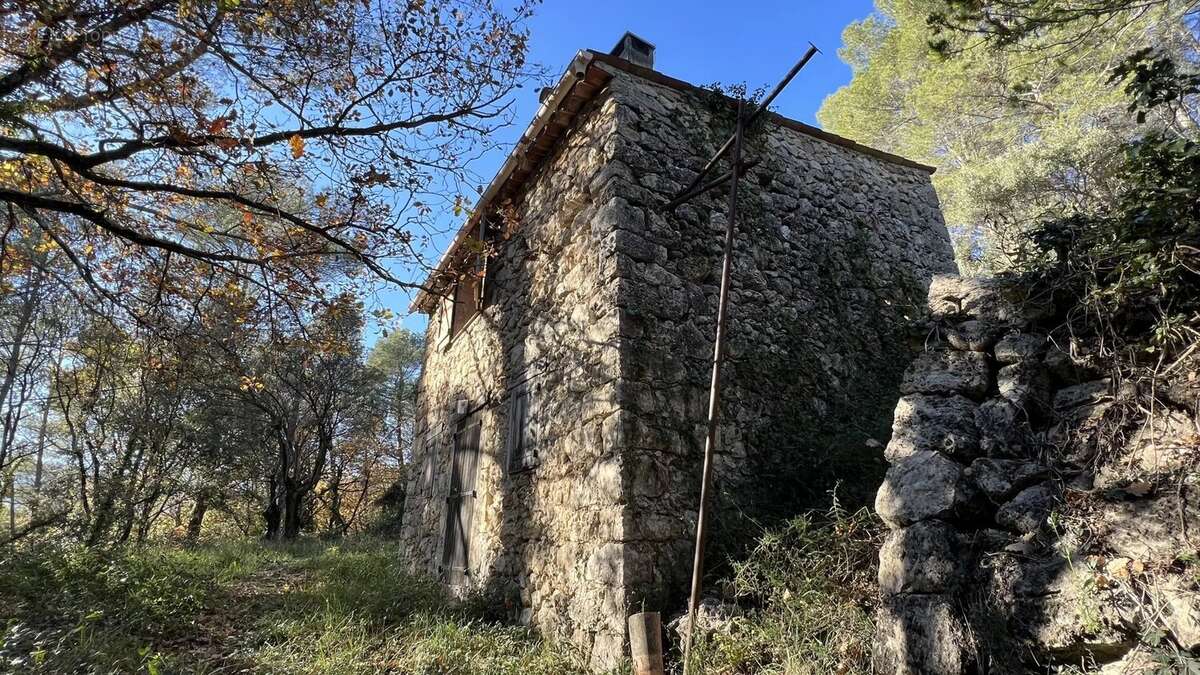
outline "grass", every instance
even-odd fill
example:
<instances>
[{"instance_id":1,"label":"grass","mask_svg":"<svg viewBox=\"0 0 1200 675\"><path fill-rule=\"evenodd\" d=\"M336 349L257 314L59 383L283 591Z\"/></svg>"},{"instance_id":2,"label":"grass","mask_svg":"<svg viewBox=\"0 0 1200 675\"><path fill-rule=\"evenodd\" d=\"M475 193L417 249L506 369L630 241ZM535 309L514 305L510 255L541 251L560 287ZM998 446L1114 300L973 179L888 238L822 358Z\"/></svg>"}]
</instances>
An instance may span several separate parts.
<instances>
[{"instance_id":1,"label":"grass","mask_svg":"<svg viewBox=\"0 0 1200 675\"><path fill-rule=\"evenodd\" d=\"M461 603L448 598L434 580L407 572L396 544L375 538L332 543L310 540L276 546L248 540L217 543L192 549L159 546L104 553L72 545L41 544L7 552L0 565L0 672L59 673L252 673L309 674L399 673L419 675L563 675L586 672L586 660L569 646L549 643L527 629L487 620L487 604L476 598ZM835 513L801 516L762 536L753 550L720 585L728 601L741 609L725 629L701 637L694 654L707 675L869 672L879 525L868 512Z\"/></svg>"},{"instance_id":2,"label":"grass","mask_svg":"<svg viewBox=\"0 0 1200 675\"><path fill-rule=\"evenodd\" d=\"M191 549L164 547L102 553L75 546L42 545L22 549L0 561L0 672L159 673L267 672L272 673L552 674L582 672L581 660L566 647L549 644L526 629L484 621L467 604L450 600L433 580L407 573L395 545L376 540L361 540L332 544L313 541L270 547L254 541L237 541Z\"/></svg>"},{"instance_id":3,"label":"grass","mask_svg":"<svg viewBox=\"0 0 1200 675\"><path fill-rule=\"evenodd\" d=\"M850 514L835 510L827 516L816 514L802 515L763 535L748 557L734 566L734 574L724 583L726 598L744 609L724 630L713 631L698 641L694 656L706 675L761 674L842 674L870 672L870 651L874 638L873 613L879 602L876 584L877 554L882 534L881 525L866 509Z\"/></svg>"}]
</instances>

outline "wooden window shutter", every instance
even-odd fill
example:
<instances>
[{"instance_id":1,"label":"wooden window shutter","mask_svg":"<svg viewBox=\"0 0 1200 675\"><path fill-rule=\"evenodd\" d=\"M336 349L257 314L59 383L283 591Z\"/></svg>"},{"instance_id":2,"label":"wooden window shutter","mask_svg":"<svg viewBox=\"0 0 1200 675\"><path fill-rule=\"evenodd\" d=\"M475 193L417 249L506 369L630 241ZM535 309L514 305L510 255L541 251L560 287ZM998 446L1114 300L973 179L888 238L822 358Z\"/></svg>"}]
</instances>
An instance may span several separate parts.
<instances>
[{"instance_id":1,"label":"wooden window shutter","mask_svg":"<svg viewBox=\"0 0 1200 675\"><path fill-rule=\"evenodd\" d=\"M448 345L451 337L451 329L453 320L454 304L453 292L449 297L440 298L436 312L437 337L436 344L439 350L445 349Z\"/></svg>"},{"instance_id":2,"label":"wooden window shutter","mask_svg":"<svg viewBox=\"0 0 1200 675\"><path fill-rule=\"evenodd\" d=\"M513 389L510 397L508 415L508 467L510 474L533 468L538 464L538 455L535 410L535 402L532 395L532 387L526 381Z\"/></svg>"},{"instance_id":3,"label":"wooden window shutter","mask_svg":"<svg viewBox=\"0 0 1200 675\"><path fill-rule=\"evenodd\" d=\"M477 271L479 278L477 301L477 308L482 310L485 306L485 298L487 298L489 277L488 276L490 259L487 254L488 238L487 218L481 218L479 226L479 236L481 244L481 252L477 259Z\"/></svg>"}]
</instances>

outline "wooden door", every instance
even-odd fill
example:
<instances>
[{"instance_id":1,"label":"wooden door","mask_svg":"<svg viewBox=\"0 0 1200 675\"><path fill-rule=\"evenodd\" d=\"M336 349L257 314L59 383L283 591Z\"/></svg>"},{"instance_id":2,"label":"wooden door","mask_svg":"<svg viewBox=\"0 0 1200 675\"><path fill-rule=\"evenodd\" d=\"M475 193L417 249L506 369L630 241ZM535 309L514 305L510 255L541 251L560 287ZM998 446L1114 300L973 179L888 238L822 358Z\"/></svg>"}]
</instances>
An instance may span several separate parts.
<instances>
[{"instance_id":1,"label":"wooden door","mask_svg":"<svg viewBox=\"0 0 1200 675\"><path fill-rule=\"evenodd\" d=\"M474 510L476 493L475 488L478 463L480 438L480 421L478 412L463 418L459 423L454 436L452 458L452 470L447 502L444 547L442 567L446 582L452 585L465 585L469 580L469 550L472 514Z\"/></svg>"}]
</instances>

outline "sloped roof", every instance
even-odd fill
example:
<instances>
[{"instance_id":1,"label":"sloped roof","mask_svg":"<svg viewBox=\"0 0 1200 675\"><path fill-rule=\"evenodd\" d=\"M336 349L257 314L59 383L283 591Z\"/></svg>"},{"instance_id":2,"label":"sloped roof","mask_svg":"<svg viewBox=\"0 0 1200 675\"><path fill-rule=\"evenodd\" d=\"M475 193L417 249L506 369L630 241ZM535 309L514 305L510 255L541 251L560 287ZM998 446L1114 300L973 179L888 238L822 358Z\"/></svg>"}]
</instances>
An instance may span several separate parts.
<instances>
[{"instance_id":1,"label":"sloped roof","mask_svg":"<svg viewBox=\"0 0 1200 675\"><path fill-rule=\"evenodd\" d=\"M674 89L691 92L703 91L701 87L669 76L618 57L589 50L581 50L576 55L559 81L543 98L542 103L530 124L476 204L471 214L428 276L410 306L410 311L432 311L435 289L454 258L458 248L470 233L478 229L480 219L505 200L513 197L553 150L559 140L572 125L577 114L611 80L612 72L596 66L603 64ZM872 148L801 122L769 112L769 121L786 128L895 164L933 173L935 168L903 157Z\"/></svg>"}]
</instances>

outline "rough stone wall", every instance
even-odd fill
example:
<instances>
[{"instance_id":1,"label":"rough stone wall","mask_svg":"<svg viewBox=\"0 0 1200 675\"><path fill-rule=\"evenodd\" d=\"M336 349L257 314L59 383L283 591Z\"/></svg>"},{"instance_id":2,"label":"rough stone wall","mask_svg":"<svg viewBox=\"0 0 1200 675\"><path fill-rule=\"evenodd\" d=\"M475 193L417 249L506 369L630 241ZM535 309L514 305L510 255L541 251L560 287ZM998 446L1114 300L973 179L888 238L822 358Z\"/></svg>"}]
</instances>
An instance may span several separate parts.
<instances>
[{"instance_id":1,"label":"rough stone wall","mask_svg":"<svg viewBox=\"0 0 1200 675\"><path fill-rule=\"evenodd\" d=\"M849 503L869 501L884 472L882 453L903 367L911 356L910 331L923 308L928 279L935 273L957 270L928 173L857 152L780 125L765 124L748 134L745 155L761 162L741 183L740 214L730 299L728 364L724 372L722 439L714 476L721 512L714 524L712 562L757 530L750 524L828 502L828 493L840 479L839 497ZM622 374L617 393L623 416L625 535L624 568L632 606L677 608L690 568L706 413L727 198L724 189L668 213L661 206L685 186L732 129L734 113L727 100L704 92L684 91L626 75L609 84L618 105L614 159L615 215Z\"/></svg>"},{"instance_id":2,"label":"rough stone wall","mask_svg":"<svg viewBox=\"0 0 1200 675\"><path fill-rule=\"evenodd\" d=\"M419 396L419 436L404 514L404 538L411 557L426 571L437 574L441 560L456 400L467 399L472 409L482 407L481 446L469 560L473 585L516 618L535 626L552 639L570 640L603 665L623 654L625 586L621 575L622 507L620 497L620 455L614 443L618 365L614 251L604 248L615 186L602 168L611 160L616 101L603 93L580 115L576 125L517 202L519 227L488 270L494 301L473 318L443 351L436 347L440 316L431 316ZM533 391L540 463L534 470L509 475L505 467L509 396L513 387L527 379Z\"/></svg>"},{"instance_id":3,"label":"rough stone wall","mask_svg":"<svg viewBox=\"0 0 1200 675\"><path fill-rule=\"evenodd\" d=\"M1115 382L1097 367L1094 347L1045 330L1056 308L1023 297L1024 286L1008 281L938 277L931 286L928 303L934 320L928 346L906 371L887 454L891 467L877 496L876 511L892 530L880 553L879 583L883 598L874 657L877 672L925 674L1072 672L1138 673L1181 672L1200 663L1200 571L1197 567L1200 491L1196 469L1199 455L1200 358L1180 361L1173 376L1156 383Z\"/></svg>"}]
</instances>

